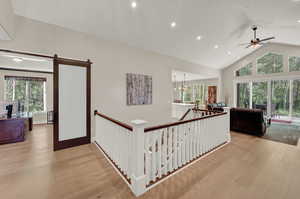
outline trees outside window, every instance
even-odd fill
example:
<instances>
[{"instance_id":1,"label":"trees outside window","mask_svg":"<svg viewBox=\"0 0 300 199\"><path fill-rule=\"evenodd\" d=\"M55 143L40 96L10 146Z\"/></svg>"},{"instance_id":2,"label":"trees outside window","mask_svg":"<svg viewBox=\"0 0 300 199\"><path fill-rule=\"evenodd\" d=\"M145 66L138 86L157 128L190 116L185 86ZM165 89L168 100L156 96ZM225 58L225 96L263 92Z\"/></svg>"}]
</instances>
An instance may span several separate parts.
<instances>
[{"instance_id":1,"label":"trees outside window","mask_svg":"<svg viewBox=\"0 0 300 199\"><path fill-rule=\"evenodd\" d=\"M259 107L265 106L265 110L267 107L268 94L267 96L268 88L268 83L266 82L253 82L252 87L252 105L255 109L256 106L261 106Z\"/></svg>"},{"instance_id":2,"label":"trees outside window","mask_svg":"<svg viewBox=\"0 0 300 199\"><path fill-rule=\"evenodd\" d=\"M252 65L253 67L252 63L249 63L249 64L236 71L236 76L244 76L251 75L252 73Z\"/></svg>"},{"instance_id":3,"label":"trees outside window","mask_svg":"<svg viewBox=\"0 0 300 199\"><path fill-rule=\"evenodd\" d=\"M289 81L287 80L275 80L271 82L271 88L272 92L271 93L271 97L272 105L274 106L274 110L272 110L272 115L282 115L286 116L289 115L289 86L290 88Z\"/></svg>"},{"instance_id":4,"label":"trees outside window","mask_svg":"<svg viewBox=\"0 0 300 199\"><path fill-rule=\"evenodd\" d=\"M292 56L293 57L289 57L289 71L291 72L296 71L300 71L300 57Z\"/></svg>"},{"instance_id":5,"label":"trees outside window","mask_svg":"<svg viewBox=\"0 0 300 199\"><path fill-rule=\"evenodd\" d=\"M205 103L207 99L207 92L208 92L207 88L208 86L200 82L194 81L196 82L189 82L188 85L185 86L183 90L182 89L182 84L180 83L173 83L174 94L173 95L173 101L175 102L194 103L199 100L199 104L205 104Z\"/></svg>"},{"instance_id":6,"label":"trees outside window","mask_svg":"<svg viewBox=\"0 0 300 199\"><path fill-rule=\"evenodd\" d=\"M5 88L5 92L6 100L9 101L19 101L23 106L24 104L24 111L28 112L32 112L45 111L45 85L46 79L42 78L22 77L18 77L6 76L5 79L6 86Z\"/></svg>"},{"instance_id":7,"label":"trees outside window","mask_svg":"<svg viewBox=\"0 0 300 199\"><path fill-rule=\"evenodd\" d=\"M257 60L257 73L260 74L269 74L283 72L283 55L281 55L273 53L269 53L265 55Z\"/></svg>"},{"instance_id":8,"label":"trees outside window","mask_svg":"<svg viewBox=\"0 0 300 199\"><path fill-rule=\"evenodd\" d=\"M183 94L184 98L184 102L192 102L193 100L193 87L191 86L187 86L184 91Z\"/></svg>"},{"instance_id":9,"label":"trees outside window","mask_svg":"<svg viewBox=\"0 0 300 199\"><path fill-rule=\"evenodd\" d=\"M294 80L293 83L293 101L292 116L295 117L300 117L300 80Z\"/></svg>"},{"instance_id":10,"label":"trees outside window","mask_svg":"<svg viewBox=\"0 0 300 199\"><path fill-rule=\"evenodd\" d=\"M241 108L249 108L250 106L249 102L250 100L250 88L249 83L238 83L237 86L237 106Z\"/></svg>"}]
</instances>

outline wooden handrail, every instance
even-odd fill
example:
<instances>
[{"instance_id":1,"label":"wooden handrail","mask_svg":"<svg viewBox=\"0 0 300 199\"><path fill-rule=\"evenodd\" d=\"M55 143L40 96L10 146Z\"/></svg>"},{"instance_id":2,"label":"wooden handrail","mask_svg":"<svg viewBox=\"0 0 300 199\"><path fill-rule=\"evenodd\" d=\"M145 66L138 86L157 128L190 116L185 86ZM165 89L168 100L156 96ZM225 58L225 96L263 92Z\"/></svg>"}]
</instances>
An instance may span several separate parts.
<instances>
[{"instance_id":1,"label":"wooden handrail","mask_svg":"<svg viewBox=\"0 0 300 199\"><path fill-rule=\"evenodd\" d=\"M114 123L124 128L125 128L130 131L133 131L133 127L127 124L122 122L109 117L101 113L99 113L96 109L94 112L94 115L97 115Z\"/></svg>"},{"instance_id":2,"label":"wooden handrail","mask_svg":"<svg viewBox=\"0 0 300 199\"><path fill-rule=\"evenodd\" d=\"M179 121L185 120L184 119L192 109L188 109L185 114L181 117Z\"/></svg>"},{"instance_id":3,"label":"wooden handrail","mask_svg":"<svg viewBox=\"0 0 300 199\"><path fill-rule=\"evenodd\" d=\"M191 122L205 119L213 117L215 117L227 114L227 112L219 112L221 113L217 113L213 115L207 115L203 117L191 119L190 120L180 121L167 124L161 125L145 128L144 132L146 133L149 132L156 130L157 130L170 127L183 124Z\"/></svg>"}]
</instances>

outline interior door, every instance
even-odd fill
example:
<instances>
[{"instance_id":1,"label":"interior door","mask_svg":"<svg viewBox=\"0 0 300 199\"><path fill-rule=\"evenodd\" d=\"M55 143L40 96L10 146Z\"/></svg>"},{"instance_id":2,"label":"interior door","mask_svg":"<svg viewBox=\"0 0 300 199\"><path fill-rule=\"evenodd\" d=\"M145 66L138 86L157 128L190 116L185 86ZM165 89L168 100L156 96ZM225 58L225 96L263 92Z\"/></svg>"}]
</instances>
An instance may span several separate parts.
<instances>
[{"instance_id":1,"label":"interior door","mask_svg":"<svg viewBox=\"0 0 300 199\"><path fill-rule=\"evenodd\" d=\"M85 144L90 143L91 131L90 123L91 118L90 111L90 70L91 64L88 60L87 62L60 58L56 56L54 58L54 122L54 150L58 150Z\"/></svg>"}]
</instances>

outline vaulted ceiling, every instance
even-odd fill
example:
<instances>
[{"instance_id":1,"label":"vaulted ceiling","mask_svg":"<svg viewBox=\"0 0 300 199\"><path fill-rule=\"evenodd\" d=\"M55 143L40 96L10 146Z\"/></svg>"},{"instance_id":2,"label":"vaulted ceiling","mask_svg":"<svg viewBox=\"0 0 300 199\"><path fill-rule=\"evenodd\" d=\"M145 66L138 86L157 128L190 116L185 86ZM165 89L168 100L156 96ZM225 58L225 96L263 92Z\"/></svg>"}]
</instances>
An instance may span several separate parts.
<instances>
[{"instance_id":1,"label":"vaulted ceiling","mask_svg":"<svg viewBox=\"0 0 300 199\"><path fill-rule=\"evenodd\" d=\"M16 14L40 21L65 27L70 29L95 35L101 38L120 41L130 45L168 55L210 67L219 68L225 67L254 50L239 46L240 43L248 42L252 37L251 26L255 24L259 27L258 37L276 36L275 42L300 45L300 22L300 0L200 0L135 0L136 8L131 7L134 0L90 0L86 1L72 0L12 0L14 8ZM171 27L171 22L176 22L176 27ZM200 40L196 40L198 36L202 36Z\"/></svg>"}]
</instances>

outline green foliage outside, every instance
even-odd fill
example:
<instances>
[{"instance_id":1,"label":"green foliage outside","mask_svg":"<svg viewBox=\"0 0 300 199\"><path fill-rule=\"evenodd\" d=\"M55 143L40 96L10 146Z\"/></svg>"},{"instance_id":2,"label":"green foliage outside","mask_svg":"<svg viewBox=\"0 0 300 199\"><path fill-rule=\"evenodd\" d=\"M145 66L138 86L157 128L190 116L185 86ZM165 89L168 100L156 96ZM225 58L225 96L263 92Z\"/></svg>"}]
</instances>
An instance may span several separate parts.
<instances>
[{"instance_id":1,"label":"green foliage outside","mask_svg":"<svg viewBox=\"0 0 300 199\"><path fill-rule=\"evenodd\" d=\"M258 58L257 65L257 70L258 74L269 74L274 73L283 72L283 55L278 55L273 53L269 53L267 54L259 59Z\"/></svg>"},{"instance_id":2,"label":"green foliage outside","mask_svg":"<svg viewBox=\"0 0 300 199\"><path fill-rule=\"evenodd\" d=\"M198 103L200 104L205 104L206 95L207 91L207 86L206 86L203 84L197 84L199 85L195 85L194 90L195 88L195 100L200 102Z\"/></svg>"},{"instance_id":3,"label":"green foliage outside","mask_svg":"<svg viewBox=\"0 0 300 199\"><path fill-rule=\"evenodd\" d=\"M252 63L250 63L244 67L240 69L236 72L236 76L245 76L253 74L252 73Z\"/></svg>"},{"instance_id":4,"label":"green foliage outside","mask_svg":"<svg viewBox=\"0 0 300 199\"><path fill-rule=\"evenodd\" d=\"M272 93L271 102L275 107L274 113L278 115L289 115L289 81L287 80L278 80L276 81L272 81L271 84Z\"/></svg>"},{"instance_id":5,"label":"green foliage outside","mask_svg":"<svg viewBox=\"0 0 300 199\"><path fill-rule=\"evenodd\" d=\"M187 88L185 89L183 94L184 98L184 102L192 102L193 93L193 89L192 86L187 86L189 87L185 87Z\"/></svg>"},{"instance_id":6,"label":"green foliage outside","mask_svg":"<svg viewBox=\"0 0 300 199\"><path fill-rule=\"evenodd\" d=\"M292 116L296 117L300 117L300 80L294 80L293 83L293 107Z\"/></svg>"},{"instance_id":7,"label":"green foliage outside","mask_svg":"<svg viewBox=\"0 0 300 199\"><path fill-rule=\"evenodd\" d=\"M6 80L6 100L9 101L20 101L21 105L24 105L24 111L33 112L44 111L44 82L42 81L33 81L19 80L15 80L9 79L11 80ZM27 85L27 93L26 90L26 83Z\"/></svg>"},{"instance_id":8,"label":"green foliage outside","mask_svg":"<svg viewBox=\"0 0 300 199\"><path fill-rule=\"evenodd\" d=\"M293 56L289 58L289 70L290 72L295 71L300 71L300 57L297 57Z\"/></svg>"},{"instance_id":9,"label":"green foliage outside","mask_svg":"<svg viewBox=\"0 0 300 199\"><path fill-rule=\"evenodd\" d=\"M252 93L252 100L253 108L255 104L260 105L267 105L267 86L268 86L267 82L253 82Z\"/></svg>"},{"instance_id":10,"label":"green foliage outside","mask_svg":"<svg viewBox=\"0 0 300 199\"><path fill-rule=\"evenodd\" d=\"M237 106L241 108L249 108L250 95L250 91L249 84L247 83L238 83L237 86L237 96L238 94Z\"/></svg>"}]
</instances>

